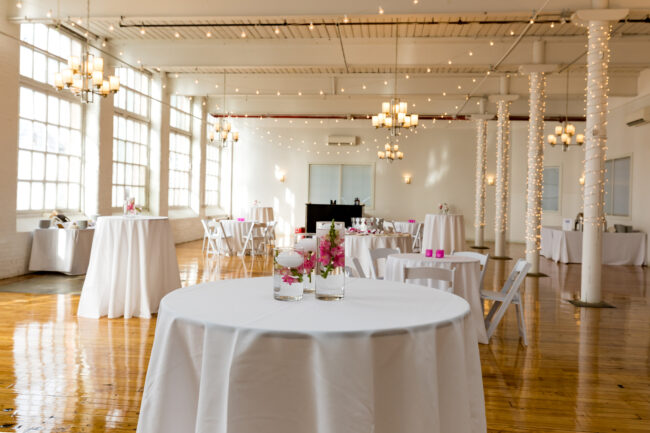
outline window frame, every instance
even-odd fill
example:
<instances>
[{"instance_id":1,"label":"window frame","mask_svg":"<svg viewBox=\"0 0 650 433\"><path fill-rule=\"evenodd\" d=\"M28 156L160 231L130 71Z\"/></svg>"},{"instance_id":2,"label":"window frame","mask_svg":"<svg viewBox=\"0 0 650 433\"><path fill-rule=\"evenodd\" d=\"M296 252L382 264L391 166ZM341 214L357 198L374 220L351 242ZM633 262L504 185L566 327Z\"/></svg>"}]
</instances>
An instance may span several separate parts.
<instances>
[{"instance_id":1,"label":"window frame","mask_svg":"<svg viewBox=\"0 0 650 433\"><path fill-rule=\"evenodd\" d=\"M148 116L143 116L140 114L117 106L115 99L112 106L113 110L113 121L117 117L124 117L126 121L131 120L143 123L147 125L147 140L146 147L147 163L145 166L145 182L144 189L145 203L138 203L143 209L148 210L150 207L150 189L151 185L150 178L151 148L151 101L152 77L148 74L142 71L135 71L147 76L148 94L128 86L128 83L120 83L120 91L125 90L135 93L142 97L148 105L147 112ZM113 201L113 187L118 186L128 187L126 184L122 185L113 183L113 177L111 177L111 204ZM114 160L111 154L111 167L117 163L122 163L122 162ZM113 212L118 212L122 206L112 206ZM134 166L143 166L140 163L136 164L127 162L123 162ZM113 134L112 141L112 147L117 139ZM122 66L127 70L132 68ZM130 142L130 140L122 140L126 142ZM128 185L129 188L135 185Z\"/></svg>"},{"instance_id":2,"label":"window frame","mask_svg":"<svg viewBox=\"0 0 650 433\"><path fill-rule=\"evenodd\" d=\"M543 165L543 171L547 169L558 169L558 184L557 188L558 192L557 197L557 210L547 210L543 208L543 193L545 185L544 180L542 183L542 195L540 199L540 208L544 214L561 214L562 210L562 182L563 178L562 167L561 165ZM543 179L547 178L544 175Z\"/></svg>"},{"instance_id":3,"label":"window frame","mask_svg":"<svg viewBox=\"0 0 650 433\"><path fill-rule=\"evenodd\" d=\"M187 137L189 141L189 152L188 154L190 167L187 172L188 176L188 186L187 190L188 194L188 203L185 205L172 205L169 199L169 194L171 190L181 190L178 188L171 188L169 180L167 189L168 199L168 208L173 210L186 209L191 208L192 180L193 132L193 117L192 113L193 105L193 98L182 95L172 95L170 98L170 116L169 129L170 145L168 151L168 162L172 152L179 153L171 150L171 135L174 134ZM188 131L171 125L171 110L175 110L180 113L188 116L189 120ZM172 103L173 98L182 98L189 98L189 112L184 111ZM169 179L172 170L171 165L168 163L168 177Z\"/></svg>"},{"instance_id":4,"label":"window frame","mask_svg":"<svg viewBox=\"0 0 650 433\"><path fill-rule=\"evenodd\" d=\"M628 191L628 215L609 213L606 212L606 197L603 197L603 213L607 216L618 218L624 218L631 219L632 215L633 197L632 193L633 185L633 154L623 154L619 156L607 158L602 166L606 169L606 163L609 161L613 161L629 158L629 168ZM614 190L612 185L612 201L614 198ZM607 187L605 184L605 192ZM613 207L613 200L612 205Z\"/></svg>"},{"instance_id":5,"label":"window frame","mask_svg":"<svg viewBox=\"0 0 650 433\"><path fill-rule=\"evenodd\" d=\"M82 212L85 205L85 173L86 151L85 143L86 133L86 110L80 99L68 91L57 91L48 81L47 75L45 82L23 75L18 71L19 80L18 84L19 90L24 87L30 90L45 94L46 100L51 96L80 106L80 126L79 130L81 137L81 151L79 155L62 154L58 152L52 152L36 150L20 148L20 128L18 124L18 140L16 144L16 163L18 168L18 159L21 150L45 154L45 161L48 154L71 156L80 158L79 203L79 209L53 207L58 211L70 214ZM62 63L67 63L67 59L62 58L55 54L27 42L20 38L19 47L24 47L42 54L46 57L46 61L52 59ZM40 216L51 209L44 207L40 209L18 210L16 202L16 216L27 218ZM44 178L42 182L37 180L22 180L16 175L16 195L18 182L32 182L63 184L77 183L66 181L48 181ZM54 29L74 41L83 44L82 40L58 29ZM46 118L45 122L37 121L46 125L53 125L47 117L48 110L46 106ZM18 111L17 116L20 123L20 97L17 106ZM47 162L45 162L45 170L47 171ZM30 189L30 203L31 201L31 187ZM50 30L54 28L46 26Z\"/></svg>"},{"instance_id":6,"label":"window frame","mask_svg":"<svg viewBox=\"0 0 650 433\"><path fill-rule=\"evenodd\" d=\"M208 139L206 143L205 160L206 166L204 184L204 202L203 204L205 208L214 208L219 207L221 200L222 163L223 158L222 147L217 144L212 142ZM208 174L208 160L216 164L218 171L216 175ZM218 162L209 158L209 148L213 146L216 150L218 155ZM208 188L208 176L216 178L216 190ZM216 203L208 203L208 191L216 192ZM208 122L208 132L214 129L214 125Z\"/></svg>"},{"instance_id":7,"label":"window frame","mask_svg":"<svg viewBox=\"0 0 650 433\"><path fill-rule=\"evenodd\" d=\"M371 191L370 195L372 199L372 205L364 204L365 208L368 210L374 210L376 197L375 198L376 167L376 163L333 163L309 162L307 168L307 173L308 183L307 187L308 195L308 202L311 202L311 168L313 165L330 166L339 166L339 189L338 193L337 204L344 204L340 203L343 191L343 166L366 166L371 167Z\"/></svg>"}]
</instances>

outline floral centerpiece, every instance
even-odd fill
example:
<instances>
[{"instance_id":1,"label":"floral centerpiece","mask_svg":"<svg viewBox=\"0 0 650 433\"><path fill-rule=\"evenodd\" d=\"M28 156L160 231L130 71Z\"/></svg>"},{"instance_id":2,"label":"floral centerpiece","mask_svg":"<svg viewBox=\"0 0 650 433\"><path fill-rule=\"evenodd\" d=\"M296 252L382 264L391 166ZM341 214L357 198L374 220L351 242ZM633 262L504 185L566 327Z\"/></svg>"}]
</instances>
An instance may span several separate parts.
<instances>
[{"instance_id":1,"label":"floral centerpiece","mask_svg":"<svg viewBox=\"0 0 650 433\"><path fill-rule=\"evenodd\" d=\"M278 300L289 301L296 301L302 299L303 291L302 283L303 277L302 269L304 266L304 259L302 250L291 248L275 248L274 253L273 280L274 298Z\"/></svg>"},{"instance_id":2,"label":"floral centerpiece","mask_svg":"<svg viewBox=\"0 0 650 433\"><path fill-rule=\"evenodd\" d=\"M327 233L319 237L318 242L318 270L316 276L316 298L324 300L338 300L344 298L345 282L345 257L344 236L336 229L334 220L333 220Z\"/></svg>"},{"instance_id":3,"label":"floral centerpiece","mask_svg":"<svg viewBox=\"0 0 650 433\"><path fill-rule=\"evenodd\" d=\"M447 203L443 203L439 204L439 209L440 213L445 215L449 214L449 207Z\"/></svg>"}]
</instances>

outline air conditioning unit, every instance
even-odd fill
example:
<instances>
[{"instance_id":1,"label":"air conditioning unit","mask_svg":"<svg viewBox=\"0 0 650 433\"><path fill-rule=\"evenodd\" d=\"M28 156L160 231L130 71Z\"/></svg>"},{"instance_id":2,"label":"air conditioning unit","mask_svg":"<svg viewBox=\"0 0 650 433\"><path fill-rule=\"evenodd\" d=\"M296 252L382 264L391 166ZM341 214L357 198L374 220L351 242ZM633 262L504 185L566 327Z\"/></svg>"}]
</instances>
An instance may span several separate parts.
<instances>
[{"instance_id":1,"label":"air conditioning unit","mask_svg":"<svg viewBox=\"0 0 650 433\"><path fill-rule=\"evenodd\" d=\"M642 109L629 114L626 118L626 125L632 127L650 123L650 107L646 107Z\"/></svg>"},{"instance_id":2,"label":"air conditioning unit","mask_svg":"<svg viewBox=\"0 0 650 433\"><path fill-rule=\"evenodd\" d=\"M357 146L357 136L328 136L327 141L327 146Z\"/></svg>"}]
</instances>

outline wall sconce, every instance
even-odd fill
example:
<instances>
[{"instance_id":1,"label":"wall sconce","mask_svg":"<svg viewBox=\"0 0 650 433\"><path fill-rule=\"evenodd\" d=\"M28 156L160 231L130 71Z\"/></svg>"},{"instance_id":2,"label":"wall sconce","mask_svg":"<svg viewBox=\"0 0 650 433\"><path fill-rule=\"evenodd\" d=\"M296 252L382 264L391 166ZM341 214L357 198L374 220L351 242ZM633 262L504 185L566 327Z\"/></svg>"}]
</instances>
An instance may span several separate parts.
<instances>
[{"instance_id":1,"label":"wall sconce","mask_svg":"<svg viewBox=\"0 0 650 433\"><path fill-rule=\"evenodd\" d=\"M404 183L407 184L411 184L412 178L410 175L404 175Z\"/></svg>"},{"instance_id":2,"label":"wall sconce","mask_svg":"<svg viewBox=\"0 0 650 433\"><path fill-rule=\"evenodd\" d=\"M585 182L585 175L583 174L578 180L580 185L583 186L584 186Z\"/></svg>"},{"instance_id":3,"label":"wall sconce","mask_svg":"<svg viewBox=\"0 0 650 433\"><path fill-rule=\"evenodd\" d=\"M284 183L286 179L286 175L283 173L282 173L278 175L278 180L282 183Z\"/></svg>"},{"instance_id":4,"label":"wall sconce","mask_svg":"<svg viewBox=\"0 0 650 433\"><path fill-rule=\"evenodd\" d=\"M495 184L495 179L494 175L487 175L486 179L488 187L489 186L494 186Z\"/></svg>"}]
</instances>

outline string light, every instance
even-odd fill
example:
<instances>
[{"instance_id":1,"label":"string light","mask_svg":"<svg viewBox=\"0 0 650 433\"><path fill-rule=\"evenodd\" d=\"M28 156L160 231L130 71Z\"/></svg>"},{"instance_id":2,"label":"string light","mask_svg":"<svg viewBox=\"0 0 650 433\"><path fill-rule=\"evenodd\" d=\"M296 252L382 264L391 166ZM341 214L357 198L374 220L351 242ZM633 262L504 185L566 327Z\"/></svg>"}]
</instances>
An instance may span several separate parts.
<instances>
[{"instance_id":1,"label":"string light","mask_svg":"<svg viewBox=\"0 0 650 433\"><path fill-rule=\"evenodd\" d=\"M500 99L497 103L497 143L496 184L495 241L495 254L498 256L504 256L505 235L508 224L507 205L509 197L509 178L510 130L510 122L509 118L510 102L504 99Z\"/></svg>"},{"instance_id":2,"label":"string light","mask_svg":"<svg viewBox=\"0 0 650 433\"><path fill-rule=\"evenodd\" d=\"M487 167L487 120L481 119L476 121L477 131L476 166L476 174L475 179L476 183L475 198L475 218L474 227L480 229L481 235L484 229L485 223L486 179ZM477 245L481 246L479 239L475 239Z\"/></svg>"},{"instance_id":3,"label":"string light","mask_svg":"<svg viewBox=\"0 0 650 433\"><path fill-rule=\"evenodd\" d=\"M525 224L526 258L532 266L531 271L536 274L539 270L539 257L542 210L544 145L544 126L546 77L543 72L530 72L529 77L529 128L528 145L527 204Z\"/></svg>"}]
</instances>

